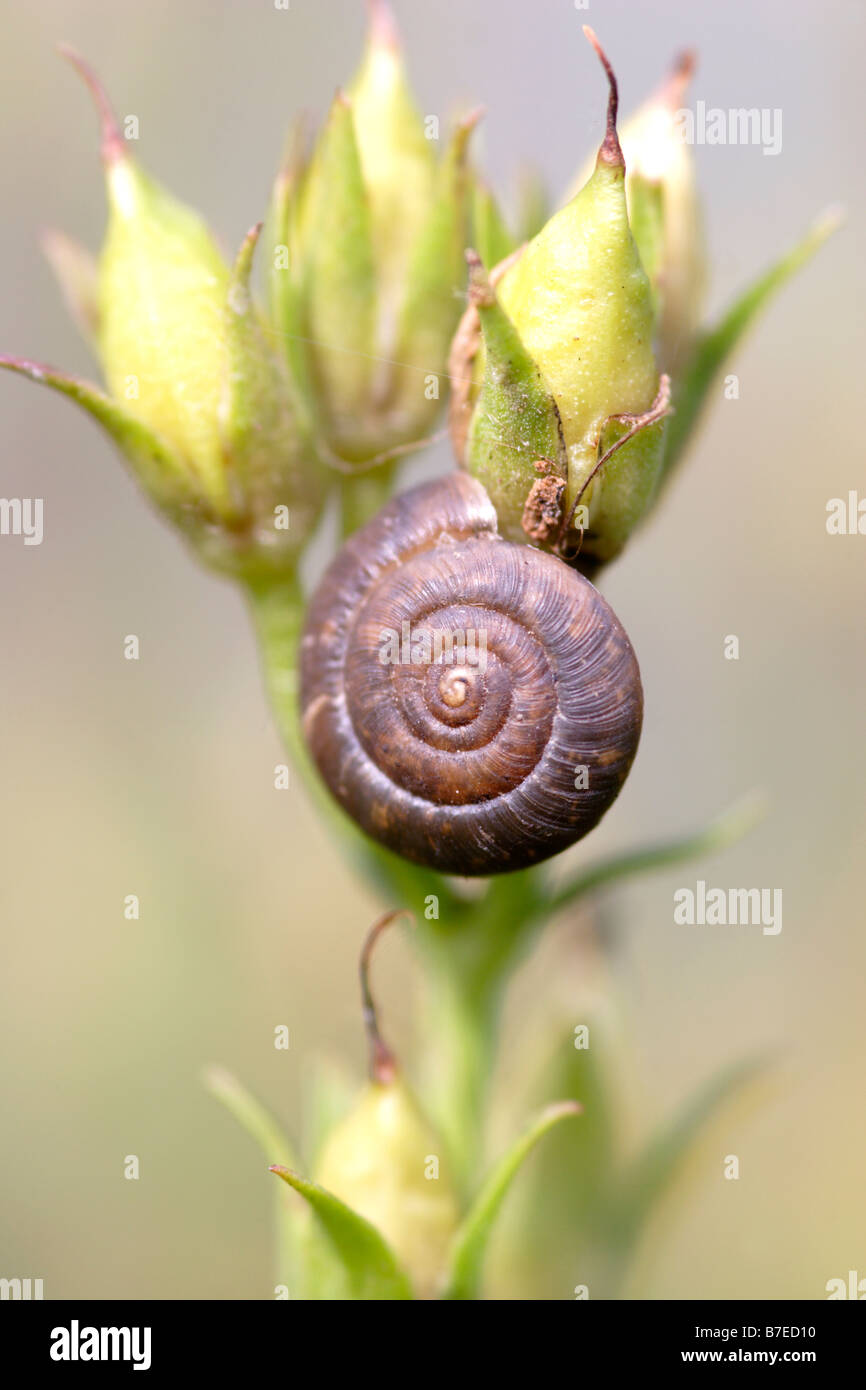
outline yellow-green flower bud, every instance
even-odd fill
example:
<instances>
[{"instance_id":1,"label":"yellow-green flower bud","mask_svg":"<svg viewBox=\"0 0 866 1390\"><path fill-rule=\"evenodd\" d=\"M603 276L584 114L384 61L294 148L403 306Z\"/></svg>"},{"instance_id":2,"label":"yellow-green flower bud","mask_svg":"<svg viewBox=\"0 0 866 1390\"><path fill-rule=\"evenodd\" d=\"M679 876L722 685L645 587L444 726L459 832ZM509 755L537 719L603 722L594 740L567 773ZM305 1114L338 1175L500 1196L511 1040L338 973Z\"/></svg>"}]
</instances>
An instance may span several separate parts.
<instances>
[{"instance_id":1,"label":"yellow-green flower bud","mask_svg":"<svg viewBox=\"0 0 866 1390\"><path fill-rule=\"evenodd\" d=\"M617 86L603 53L599 52L611 82L607 132L589 181L505 269L495 289L500 313L508 319L516 344L504 351L493 313L480 312L484 349L482 387L469 430L464 461L502 506L498 516L503 530L561 550L580 548L581 563L593 566L615 557L651 500L661 465L665 389L653 355L653 294L629 227L625 191L625 168L616 130ZM523 358L521 392L534 372L533 392L547 393L551 402L544 430L549 436L554 412L559 438L533 459L537 441L527 437L515 456L497 459L480 416L492 384L501 383ZM559 525L550 524L554 479L560 480ZM511 433L520 434L519 417Z\"/></svg>"},{"instance_id":2,"label":"yellow-green flower bud","mask_svg":"<svg viewBox=\"0 0 866 1390\"><path fill-rule=\"evenodd\" d=\"M441 1155L441 1144L420 1113L414 1098L403 1080L397 1077L389 1081L370 1081L347 1117L334 1129L325 1144L315 1177L320 1184L373 1224L385 1238L410 1277L418 1297L433 1297L441 1282L449 1249L458 1223L458 1208Z\"/></svg>"},{"instance_id":3,"label":"yellow-green flower bud","mask_svg":"<svg viewBox=\"0 0 866 1390\"><path fill-rule=\"evenodd\" d=\"M353 1107L327 1137L317 1165L316 1181L373 1225L384 1238L411 1279L417 1297L430 1298L440 1291L447 1258L458 1223L458 1203L441 1153L441 1143L422 1114L413 1095L399 1073L396 1059L380 1034L369 982L370 955L381 933L403 912L388 912L368 932L361 954L360 972L365 1023L368 1038L370 1078Z\"/></svg>"},{"instance_id":4,"label":"yellow-green flower bud","mask_svg":"<svg viewBox=\"0 0 866 1390\"><path fill-rule=\"evenodd\" d=\"M272 314L285 340L295 386L315 424L321 456L342 471L364 469L408 450L429 434L445 393L448 347L458 319L469 210L466 146L475 115L458 126L439 162L434 155L438 118L421 119L412 99L394 26L384 0L375 0L363 63L347 93L338 93L307 167L279 175L272 204L270 236L275 260L271 277Z\"/></svg>"},{"instance_id":5,"label":"yellow-green flower bud","mask_svg":"<svg viewBox=\"0 0 866 1390\"><path fill-rule=\"evenodd\" d=\"M324 488L318 474L304 466L304 442L292 413L286 366L252 301L248 280L259 227L250 231L233 268L223 260L204 222L138 168L115 122L103 90L88 67L75 53L67 53L93 91L102 120L102 149L109 208L107 235L94 277L86 274L87 258L63 237L48 241L49 257L90 336L103 368L109 394L50 369L9 358L3 363L74 398L97 418L128 457L145 488L214 565L249 578L291 566L301 544L307 539Z\"/></svg>"}]
</instances>

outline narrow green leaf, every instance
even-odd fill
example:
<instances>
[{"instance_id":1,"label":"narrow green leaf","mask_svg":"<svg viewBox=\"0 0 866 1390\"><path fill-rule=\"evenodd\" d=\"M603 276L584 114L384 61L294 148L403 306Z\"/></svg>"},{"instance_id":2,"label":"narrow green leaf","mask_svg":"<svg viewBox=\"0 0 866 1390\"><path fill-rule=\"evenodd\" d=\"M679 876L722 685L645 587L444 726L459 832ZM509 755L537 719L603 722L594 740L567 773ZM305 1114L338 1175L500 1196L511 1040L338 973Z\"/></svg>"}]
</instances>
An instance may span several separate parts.
<instances>
[{"instance_id":1,"label":"narrow green leaf","mask_svg":"<svg viewBox=\"0 0 866 1390\"><path fill-rule=\"evenodd\" d=\"M690 1098L667 1126L663 1127L625 1173L619 1184L618 1195L609 1212L610 1229L608 1234L611 1244L623 1249L633 1246L647 1221L664 1195L668 1192L705 1127L722 1106L762 1073L766 1065L764 1059L753 1059L739 1062L724 1070L704 1085Z\"/></svg>"},{"instance_id":2,"label":"narrow green leaf","mask_svg":"<svg viewBox=\"0 0 866 1390\"><path fill-rule=\"evenodd\" d=\"M841 216L836 210L830 210L819 219L798 244L757 280L737 299L716 327L702 336L697 345L689 365L680 381L674 384L674 413L668 427L661 479L668 477L683 453L692 435L711 388L726 360L772 297L800 268L806 264L840 224Z\"/></svg>"},{"instance_id":3,"label":"narrow green leaf","mask_svg":"<svg viewBox=\"0 0 866 1390\"><path fill-rule=\"evenodd\" d=\"M508 1219L501 1257L506 1262L517 1262L517 1297L558 1298L577 1281L589 1284L594 1299L612 1297L617 1273L614 1263L606 1258L606 1225L613 1192L623 1128L621 1082L624 1040L616 1011L611 1009L610 1000L596 1001L593 991L588 999L577 993L569 1029L556 1027L557 1043L550 1053L546 1047L528 1098L533 1107L562 1094L579 1098L584 1110L579 1124L561 1126L549 1136L514 1195L513 1210ZM589 1031L578 1039L577 1024Z\"/></svg>"},{"instance_id":4,"label":"narrow green leaf","mask_svg":"<svg viewBox=\"0 0 866 1390\"><path fill-rule=\"evenodd\" d=\"M613 856L581 870L551 895L548 906L549 912L554 912L602 886L646 872L666 868L733 845L751 831L766 813L766 804L762 795L753 793L734 805L704 828L686 836Z\"/></svg>"},{"instance_id":5,"label":"narrow green leaf","mask_svg":"<svg viewBox=\"0 0 866 1390\"><path fill-rule=\"evenodd\" d=\"M47 365L20 358L0 356L0 368L6 369L58 391L84 408L105 430L134 467L143 485L156 500L169 509L183 505L185 493L184 484L185 464L169 444L129 412L91 383L61 372Z\"/></svg>"},{"instance_id":6,"label":"narrow green leaf","mask_svg":"<svg viewBox=\"0 0 866 1390\"><path fill-rule=\"evenodd\" d=\"M450 1274L444 1298L452 1300L471 1300L478 1297L484 1260L491 1231L511 1183L532 1150L542 1137L561 1120L581 1113L582 1107L577 1101L563 1101L546 1108L500 1160L485 1183L458 1231L452 1253Z\"/></svg>"},{"instance_id":7,"label":"narrow green leaf","mask_svg":"<svg viewBox=\"0 0 866 1390\"><path fill-rule=\"evenodd\" d=\"M258 1146L266 1161L292 1167L296 1162L293 1146L279 1122L265 1106L243 1086L237 1078L223 1067L211 1066L202 1071L202 1080L207 1091L220 1102ZM277 1192L277 1203L275 1217L276 1251L276 1278L293 1292L297 1291L301 1278L301 1268L306 1256L304 1223L307 1213L296 1194L281 1187Z\"/></svg>"},{"instance_id":8,"label":"narrow green leaf","mask_svg":"<svg viewBox=\"0 0 866 1390\"><path fill-rule=\"evenodd\" d=\"M201 1073L204 1087L237 1121L263 1153L266 1163L276 1162L291 1166L295 1161L295 1152L285 1131L268 1109L241 1084L237 1077L220 1066L210 1066ZM275 1274L278 1283L284 1284L291 1292L296 1290L302 1278L302 1262L305 1257L303 1221L307 1213L296 1194L281 1188L278 1192L275 1213Z\"/></svg>"},{"instance_id":9,"label":"narrow green leaf","mask_svg":"<svg viewBox=\"0 0 866 1390\"><path fill-rule=\"evenodd\" d=\"M608 1202L611 1175L615 1168L619 1131L617 1081L614 1055L617 1042L603 1016L581 1009L575 1018L588 1029L588 1046L576 1047L574 1033L563 1038L545 1076L546 1095L569 1094L579 1098L584 1110L581 1124L560 1129L546 1145L533 1174L533 1185L549 1216L550 1237L566 1228L576 1240L595 1228L597 1214Z\"/></svg>"},{"instance_id":10,"label":"narrow green leaf","mask_svg":"<svg viewBox=\"0 0 866 1390\"><path fill-rule=\"evenodd\" d=\"M283 1165L272 1165L271 1170L306 1200L322 1228L329 1238L344 1268L348 1281L349 1297L354 1301L382 1301L411 1300L413 1296L409 1280L398 1264L393 1252L375 1228L331 1193Z\"/></svg>"},{"instance_id":11,"label":"narrow green leaf","mask_svg":"<svg viewBox=\"0 0 866 1390\"><path fill-rule=\"evenodd\" d=\"M280 1124L269 1110L229 1071L217 1066L210 1066L201 1074L206 1090L227 1109L259 1147L262 1153L270 1162L292 1167L296 1165L297 1159L291 1142Z\"/></svg>"}]
</instances>

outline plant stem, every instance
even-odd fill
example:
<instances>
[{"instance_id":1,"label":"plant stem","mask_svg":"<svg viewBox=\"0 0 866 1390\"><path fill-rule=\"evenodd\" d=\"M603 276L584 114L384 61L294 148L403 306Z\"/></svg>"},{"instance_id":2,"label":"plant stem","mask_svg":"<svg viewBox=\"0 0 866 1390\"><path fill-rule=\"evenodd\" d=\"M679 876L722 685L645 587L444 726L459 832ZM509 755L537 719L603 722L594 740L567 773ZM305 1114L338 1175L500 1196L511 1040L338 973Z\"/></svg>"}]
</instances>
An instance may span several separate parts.
<instances>
[{"instance_id":1,"label":"plant stem","mask_svg":"<svg viewBox=\"0 0 866 1390\"><path fill-rule=\"evenodd\" d=\"M298 696L298 660L300 639L304 617L304 599L298 576L290 575L285 578L249 586L247 591L261 654L265 683L281 736L292 759L307 781L309 758L301 731Z\"/></svg>"},{"instance_id":2,"label":"plant stem","mask_svg":"<svg viewBox=\"0 0 866 1390\"><path fill-rule=\"evenodd\" d=\"M483 1180L486 1102L497 1045L497 1029L501 991L495 987L472 989L464 987L458 970L450 969L442 958L437 965L427 970L428 987L424 1034L425 1047L430 1049L431 1063L425 1070L425 1102L445 1143L457 1185L467 1202Z\"/></svg>"},{"instance_id":3,"label":"plant stem","mask_svg":"<svg viewBox=\"0 0 866 1390\"><path fill-rule=\"evenodd\" d=\"M363 473L343 475L339 485L341 534L345 540L376 515L390 498L395 469L395 464L387 464Z\"/></svg>"},{"instance_id":4,"label":"plant stem","mask_svg":"<svg viewBox=\"0 0 866 1390\"><path fill-rule=\"evenodd\" d=\"M441 921L424 921L415 937L425 965L428 988L426 1027L431 1046L429 1103L433 1117L448 1146L456 1180L468 1198L484 1178L486 1105L498 1044L498 1023L507 981L545 912L539 877L532 869L491 881L481 899L454 901Z\"/></svg>"}]
</instances>

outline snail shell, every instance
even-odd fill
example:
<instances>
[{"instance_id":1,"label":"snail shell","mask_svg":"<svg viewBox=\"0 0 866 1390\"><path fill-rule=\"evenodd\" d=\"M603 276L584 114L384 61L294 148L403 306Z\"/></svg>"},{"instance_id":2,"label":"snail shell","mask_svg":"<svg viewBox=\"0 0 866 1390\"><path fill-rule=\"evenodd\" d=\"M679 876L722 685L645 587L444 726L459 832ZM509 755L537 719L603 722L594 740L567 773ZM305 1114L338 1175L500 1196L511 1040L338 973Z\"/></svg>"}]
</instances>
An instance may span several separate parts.
<instances>
[{"instance_id":1,"label":"snail shell","mask_svg":"<svg viewBox=\"0 0 866 1390\"><path fill-rule=\"evenodd\" d=\"M301 697L305 737L322 776L337 801L376 840L409 859L452 874L479 875L518 869L560 852L594 827L618 794L635 755L642 721L642 691L638 665L627 635L605 600L585 578L548 553L500 539L492 506L483 487L468 474L456 473L398 496L346 543L324 576L310 606L301 652Z\"/></svg>"}]
</instances>

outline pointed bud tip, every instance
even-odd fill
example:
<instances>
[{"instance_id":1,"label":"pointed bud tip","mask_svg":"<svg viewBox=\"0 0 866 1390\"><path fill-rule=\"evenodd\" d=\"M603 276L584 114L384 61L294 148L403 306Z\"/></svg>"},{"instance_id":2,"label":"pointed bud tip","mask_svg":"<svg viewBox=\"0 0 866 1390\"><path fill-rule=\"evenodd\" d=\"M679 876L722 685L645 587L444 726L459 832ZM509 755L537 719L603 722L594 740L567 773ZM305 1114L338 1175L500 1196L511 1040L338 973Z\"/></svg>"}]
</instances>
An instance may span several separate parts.
<instances>
[{"instance_id":1,"label":"pointed bud tip","mask_svg":"<svg viewBox=\"0 0 866 1390\"><path fill-rule=\"evenodd\" d=\"M678 54L675 59L671 70L659 94L659 99L675 112L683 105L687 89L697 68L697 52L693 49L687 49Z\"/></svg>"},{"instance_id":2,"label":"pointed bud tip","mask_svg":"<svg viewBox=\"0 0 866 1390\"><path fill-rule=\"evenodd\" d=\"M570 1115L575 1116L582 1114L584 1108L582 1104L575 1100L565 1100L552 1103L545 1108L543 1115L546 1120L553 1121Z\"/></svg>"},{"instance_id":3,"label":"pointed bud tip","mask_svg":"<svg viewBox=\"0 0 866 1390\"><path fill-rule=\"evenodd\" d=\"M369 31L369 40L372 45L376 45L395 51L399 51L401 46L399 33L393 11L387 0L367 0Z\"/></svg>"},{"instance_id":4,"label":"pointed bud tip","mask_svg":"<svg viewBox=\"0 0 866 1390\"><path fill-rule=\"evenodd\" d=\"M38 229L37 236L38 243L44 256L52 263L68 249L74 245L71 238L61 229L51 226L45 226Z\"/></svg>"},{"instance_id":5,"label":"pointed bud tip","mask_svg":"<svg viewBox=\"0 0 866 1390\"><path fill-rule=\"evenodd\" d=\"M127 156L126 146L111 105L104 87L91 66L75 48L67 43L61 43L57 46L59 52L75 69L84 81L92 95L101 124L101 153L104 162L109 165Z\"/></svg>"},{"instance_id":6,"label":"pointed bud tip","mask_svg":"<svg viewBox=\"0 0 866 1390\"><path fill-rule=\"evenodd\" d=\"M251 274L254 255L264 224L259 222L251 227L243 239L232 269L232 288L229 294L229 304L238 312L245 313L249 306L247 291Z\"/></svg>"},{"instance_id":7,"label":"pointed bud tip","mask_svg":"<svg viewBox=\"0 0 866 1390\"><path fill-rule=\"evenodd\" d=\"M690 81L696 71L698 58L697 51L693 49L686 49L676 56L672 74L684 83Z\"/></svg>"},{"instance_id":8,"label":"pointed bud tip","mask_svg":"<svg viewBox=\"0 0 866 1390\"><path fill-rule=\"evenodd\" d=\"M462 167L465 162L470 139L477 125L486 113L486 108L479 106L474 108L458 121L455 129L453 147L455 152L457 164Z\"/></svg>"},{"instance_id":9,"label":"pointed bud tip","mask_svg":"<svg viewBox=\"0 0 866 1390\"><path fill-rule=\"evenodd\" d=\"M479 105L470 110L460 121L460 127L470 133L480 122L486 114L486 107Z\"/></svg>"},{"instance_id":10,"label":"pointed bud tip","mask_svg":"<svg viewBox=\"0 0 866 1390\"><path fill-rule=\"evenodd\" d=\"M289 186L296 181L305 164L311 124L310 112L302 110L293 120L288 130L284 144L280 166L277 176L277 183Z\"/></svg>"},{"instance_id":11,"label":"pointed bud tip","mask_svg":"<svg viewBox=\"0 0 866 1390\"><path fill-rule=\"evenodd\" d=\"M618 87L613 69L593 29L585 24L582 31L596 53L606 73L609 85L609 93L606 134L599 150L597 162L613 167L624 167L624 160L617 132L618 98Z\"/></svg>"},{"instance_id":12,"label":"pointed bud tip","mask_svg":"<svg viewBox=\"0 0 866 1390\"><path fill-rule=\"evenodd\" d=\"M827 207L819 216L813 225L812 231L814 236L821 241L825 240L843 225L847 219L847 212L845 206L841 204L834 204Z\"/></svg>"}]
</instances>

